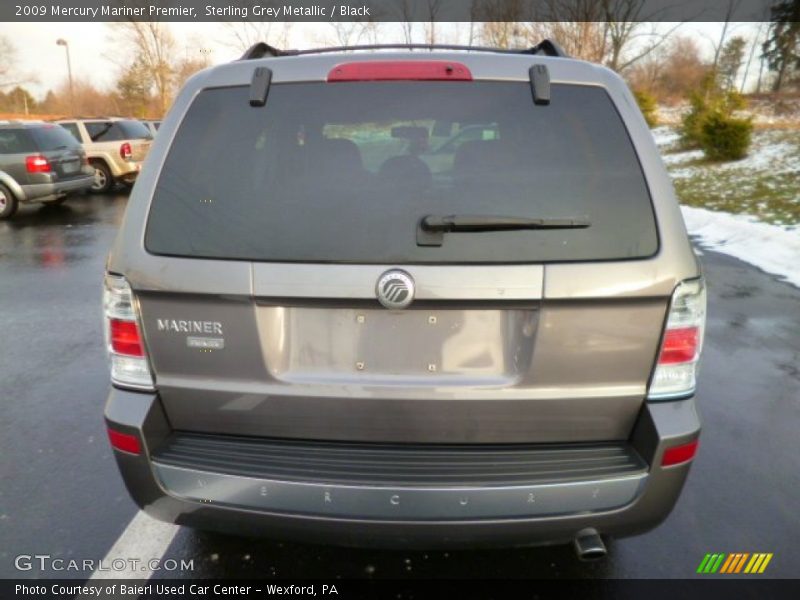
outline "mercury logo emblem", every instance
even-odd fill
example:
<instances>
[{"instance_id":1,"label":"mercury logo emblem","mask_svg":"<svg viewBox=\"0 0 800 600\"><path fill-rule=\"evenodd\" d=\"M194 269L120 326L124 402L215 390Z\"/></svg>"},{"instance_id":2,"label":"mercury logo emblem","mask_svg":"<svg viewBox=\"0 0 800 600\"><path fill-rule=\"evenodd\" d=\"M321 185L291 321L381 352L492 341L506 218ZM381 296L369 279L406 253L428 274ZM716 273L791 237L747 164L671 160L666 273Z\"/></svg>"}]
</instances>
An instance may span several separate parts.
<instances>
[{"instance_id":1,"label":"mercury logo emblem","mask_svg":"<svg viewBox=\"0 0 800 600\"><path fill-rule=\"evenodd\" d=\"M376 294L379 301L385 308L392 309L403 309L410 305L414 297L414 290L415 286L412 277L406 272L399 270L392 270L383 274L378 280L376 287Z\"/></svg>"}]
</instances>

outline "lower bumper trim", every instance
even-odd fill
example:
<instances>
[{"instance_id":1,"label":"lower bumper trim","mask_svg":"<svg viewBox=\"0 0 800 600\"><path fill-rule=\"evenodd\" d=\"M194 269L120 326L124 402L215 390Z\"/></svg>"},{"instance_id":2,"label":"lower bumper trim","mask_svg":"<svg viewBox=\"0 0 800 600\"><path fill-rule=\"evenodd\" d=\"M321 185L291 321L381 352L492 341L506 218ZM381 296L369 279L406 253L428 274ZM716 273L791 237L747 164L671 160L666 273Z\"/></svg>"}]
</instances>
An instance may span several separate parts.
<instances>
[{"instance_id":1,"label":"lower bumper trim","mask_svg":"<svg viewBox=\"0 0 800 600\"><path fill-rule=\"evenodd\" d=\"M646 473L594 480L525 485L468 487L405 487L329 484L263 479L203 471L153 462L153 469L159 482L168 493L178 498L203 504L219 505L257 511L340 518L356 517L367 520L409 521L523 518L587 513L615 509L633 502L644 488L648 477Z\"/></svg>"}]
</instances>

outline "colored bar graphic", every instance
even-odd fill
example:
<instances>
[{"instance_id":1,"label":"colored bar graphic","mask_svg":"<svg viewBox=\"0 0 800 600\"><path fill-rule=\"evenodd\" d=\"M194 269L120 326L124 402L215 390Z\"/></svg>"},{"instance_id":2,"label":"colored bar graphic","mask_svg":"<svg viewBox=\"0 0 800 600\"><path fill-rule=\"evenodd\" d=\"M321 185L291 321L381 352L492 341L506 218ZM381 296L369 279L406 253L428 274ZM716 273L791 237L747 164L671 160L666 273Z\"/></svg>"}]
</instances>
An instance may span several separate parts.
<instances>
[{"instance_id":1,"label":"colored bar graphic","mask_svg":"<svg viewBox=\"0 0 800 600\"><path fill-rule=\"evenodd\" d=\"M711 554L707 553L704 557L697 569L696 573L704 573L707 565L710 560L711 556Z\"/></svg>"},{"instance_id":2,"label":"colored bar graphic","mask_svg":"<svg viewBox=\"0 0 800 600\"><path fill-rule=\"evenodd\" d=\"M720 573L727 573L731 572L731 568L736 564L736 560L737 555L733 554L729 554L727 559L725 561L720 570Z\"/></svg>"},{"instance_id":3,"label":"colored bar graphic","mask_svg":"<svg viewBox=\"0 0 800 600\"><path fill-rule=\"evenodd\" d=\"M753 554L751 559L744 571L744 573L749 573L753 572L753 570L761 555L758 553L754 553L756 554Z\"/></svg>"},{"instance_id":4,"label":"colored bar graphic","mask_svg":"<svg viewBox=\"0 0 800 600\"><path fill-rule=\"evenodd\" d=\"M758 573L758 571L761 567L761 564L767 556L766 554L760 554L759 553L758 558L750 571L752 573Z\"/></svg>"},{"instance_id":5,"label":"colored bar graphic","mask_svg":"<svg viewBox=\"0 0 800 600\"><path fill-rule=\"evenodd\" d=\"M726 555L727 554L721 553L711 569L710 573L716 573L720 566L721 566L722 562Z\"/></svg>"},{"instance_id":6,"label":"colored bar graphic","mask_svg":"<svg viewBox=\"0 0 800 600\"><path fill-rule=\"evenodd\" d=\"M741 573L752 574L759 574L764 572L773 555L772 553L706 553L696 571L697 573L708 574L720 573L721 574L736 574Z\"/></svg>"},{"instance_id":7,"label":"colored bar graphic","mask_svg":"<svg viewBox=\"0 0 800 600\"><path fill-rule=\"evenodd\" d=\"M773 553L768 553L765 558L763 562L762 562L759 570L758 573L763 573L765 570L768 564L771 560L773 556Z\"/></svg>"},{"instance_id":8,"label":"colored bar graphic","mask_svg":"<svg viewBox=\"0 0 800 600\"><path fill-rule=\"evenodd\" d=\"M735 571L731 571L733 572L738 573L742 570L743 565L744 566L747 559L750 555L749 553L744 553L741 558L741 559L736 566Z\"/></svg>"}]
</instances>

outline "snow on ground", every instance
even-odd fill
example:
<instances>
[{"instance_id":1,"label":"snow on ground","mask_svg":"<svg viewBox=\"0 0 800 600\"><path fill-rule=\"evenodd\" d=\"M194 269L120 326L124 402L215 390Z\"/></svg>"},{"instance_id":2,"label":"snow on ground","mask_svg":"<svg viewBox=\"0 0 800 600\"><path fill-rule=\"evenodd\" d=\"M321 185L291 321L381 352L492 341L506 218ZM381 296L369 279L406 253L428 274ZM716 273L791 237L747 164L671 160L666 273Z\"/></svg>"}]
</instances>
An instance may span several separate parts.
<instances>
[{"instance_id":1,"label":"snow on ground","mask_svg":"<svg viewBox=\"0 0 800 600\"><path fill-rule=\"evenodd\" d=\"M800 154L795 143L773 140L772 131L758 132L753 136L753 142L748 154L744 159L715 164L690 164L704 157L703 152L699 150L669 153L663 155L664 160L668 167L680 167L670 170L670 175L677 179L703 174L736 170L742 170L750 173L761 172L768 172L772 175L790 172L800 173Z\"/></svg>"},{"instance_id":2,"label":"snow on ground","mask_svg":"<svg viewBox=\"0 0 800 600\"><path fill-rule=\"evenodd\" d=\"M681 205L688 230L703 246L741 259L800 288L800 225L790 217L795 214L779 203L800 203L800 129L757 129L753 132L752 143L747 157L738 161L715 163L705 162L701 150L681 150L676 127L661 126L651 130L672 179L676 179L676 187L697 205L697 196L707 199L707 205L718 210ZM786 227L759 221L753 214L779 222L784 214L792 226ZM747 214L734 214L722 211L721 206L730 207Z\"/></svg>"},{"instance_id":3,"label":"snow on ground","mask_svg":"<svg viewBox=\"0 0 800 600\"><path fill-rule=\"evenodd\" d=\"M800 288L800 227L787 228L759 222L752 217L744 215L737 215L686 206L681 206L688 232L706 248L727 254L749 263Z\"/></svg>"},{"instance_id":4,"label":"snow on ground","mask_svg":"<svg viewBox=\"0 0 800 600\"><path fill-rule=\"evenodd\" d=\"M761 97L748 97L747 102L748 106L743 110L737 111L736 116L751 118L756 126L769 127L775 127L796 126L800 115L800 96L785 95L780 97L768 96ZM689 103L685 101L674 105L658 105L657 116L660 123L671 125L678 125L690 109Z\"/></svg>"},{"instance_id":5,"label":"snow on ground","mask_svg":"<svg viewBox=\"0 0 800 600\"><path fill-rule=\"evenodd\" d=\"M650 130L653 136L657 145L661 148L677 143L680 136L676 129L670 126L660 126Z\"/></svg>"},{"instance_id":6,"label":"snow on ground","mask_svg":"<svg viewBox=\"0 0 800 600\"><path fill-rule=\"evenodd\" d=\"M704 156L703 150L693 150L681 152L663 154L662 158L664 162L668 167L680 165L684 164L688 162L702 159ZM686 167L688 168L681 169L680 172L691 172L691 167ZM671 171L670 175L674 177L678 177L681 175L676 175L676 171Z\"/></svg>"},{"instance_id":7,"label":"snow on ground","mask_svg":"<svg viewBox=\"0 0 800 600\"><path fill-rule=\"evenodd\" d=\"M687 178L697 175L710 175L716 172L734 171L739 170L750 174L762 172L774 175L785 173L800 173L800 133L788 135L783 130L757 130L753 133L751 146L746 157L740 160L720 163L697 163L705 156L701 150L680 151L679 143L679 135L673 127L661 126L654 129L652 133L671 175L675 179Z\"/></svg>"}]
</instances>

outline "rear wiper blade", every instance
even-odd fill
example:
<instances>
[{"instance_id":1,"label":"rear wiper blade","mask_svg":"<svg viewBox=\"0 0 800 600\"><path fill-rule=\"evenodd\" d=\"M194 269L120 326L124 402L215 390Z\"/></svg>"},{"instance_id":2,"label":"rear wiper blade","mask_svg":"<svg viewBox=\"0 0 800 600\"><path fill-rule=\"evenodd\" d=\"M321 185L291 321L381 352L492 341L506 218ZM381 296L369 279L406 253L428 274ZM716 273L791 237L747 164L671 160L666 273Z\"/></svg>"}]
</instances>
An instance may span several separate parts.
<instances>
[{"instance_id":1,"label":"rear wiper blade","mask_svg":"<svg viewBox=\"0 0 800 600\"><path fill-rule=\"evenodd\" d=\"M527 230L566 229L577 229L588 228L591 224L589 220L584 218L534 218L488 215L427 215L420 220L417 229L417 246L442 246L444 233L455 232L481 232Z\"/></svg>"}]
</instances>

